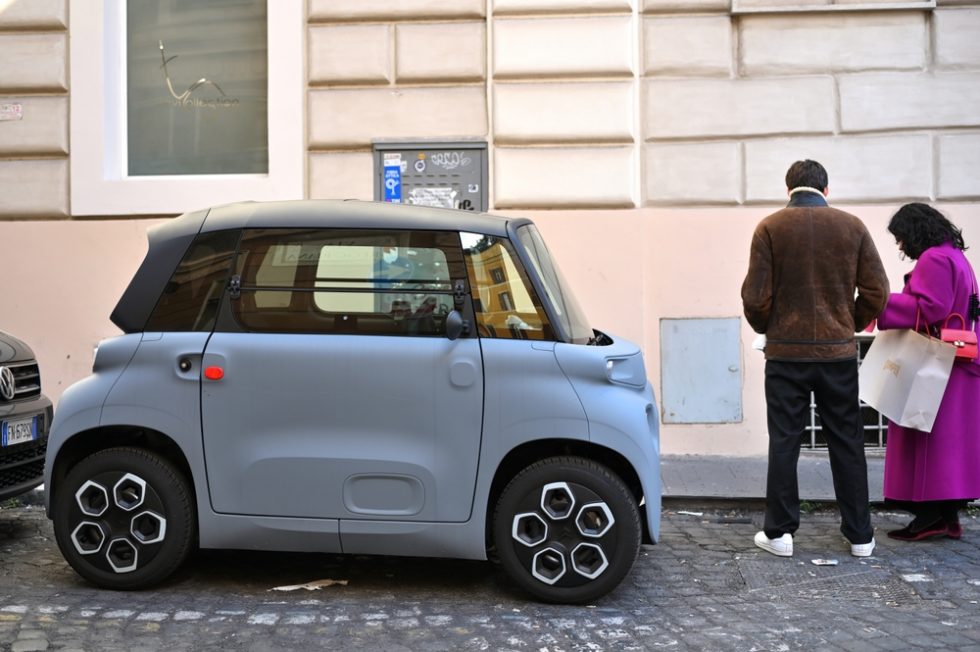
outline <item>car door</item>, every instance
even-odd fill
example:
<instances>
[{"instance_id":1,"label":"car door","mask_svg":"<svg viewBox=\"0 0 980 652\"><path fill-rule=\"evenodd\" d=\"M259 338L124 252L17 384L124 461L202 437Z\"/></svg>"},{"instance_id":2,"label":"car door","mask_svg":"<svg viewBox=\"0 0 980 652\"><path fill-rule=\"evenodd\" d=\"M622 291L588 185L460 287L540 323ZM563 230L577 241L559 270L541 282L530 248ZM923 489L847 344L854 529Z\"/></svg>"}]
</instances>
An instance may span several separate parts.
<instances>
[{"instance_id":1,"label":"car door","mask_svg":"<svg viewBox=\"0 0 980 652\"><path fill-rule=\"evenodd\" d=\"M216 512L283 517L466 521L472 506L480 444L483 402L483 378L479 339L469 336L451 340L445 334L445 318L463 298L453 294L453 282L466 278L457 234L449 232L292 230L246 230L239 253L240 293L228 299L235 328L217 327L207 345L203 361L202 422L211 501Z\"/></svg>"}]
</instances>

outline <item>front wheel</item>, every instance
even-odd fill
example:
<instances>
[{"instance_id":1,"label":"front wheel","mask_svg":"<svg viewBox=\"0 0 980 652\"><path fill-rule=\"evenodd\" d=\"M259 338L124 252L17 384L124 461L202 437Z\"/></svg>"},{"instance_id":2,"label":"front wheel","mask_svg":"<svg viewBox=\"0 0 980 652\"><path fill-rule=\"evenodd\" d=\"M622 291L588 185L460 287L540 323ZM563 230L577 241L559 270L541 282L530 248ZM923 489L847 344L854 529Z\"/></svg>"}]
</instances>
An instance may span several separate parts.
<instances>
[{"instance_id":1,"label":"front wheel","mask_svg":"<svg viewBox=\"0 0 980 652\"><path fill-rule=\"evenodd\" d=\"M544 601L560 603L581 603L593 601L615 588L630 571L638 555L641 542L641 524L637 501L621 479L606 467L589 459L577 457L554 457L537 462L527 467L514 477L502 492L494 513L493 540L502 565L514 581L531 594Z\"/></svg>"},{"instance_id":2,"label":"front wheel","mask_svg":"<svg viewBox=\"0 0 980 652\"><path fill-rule=\"evenodd\" d=\"M86 457L74 467L57 489L53 501L53 522L56 539L62 554L77 573L94 584L111 589L124 590L145 588L163 580L173 573L186 558L192 546L196 523L192 493L185 477L167 460L153 452L137 448L120 447L103 450Z\"/></svg>"}]
</instances>

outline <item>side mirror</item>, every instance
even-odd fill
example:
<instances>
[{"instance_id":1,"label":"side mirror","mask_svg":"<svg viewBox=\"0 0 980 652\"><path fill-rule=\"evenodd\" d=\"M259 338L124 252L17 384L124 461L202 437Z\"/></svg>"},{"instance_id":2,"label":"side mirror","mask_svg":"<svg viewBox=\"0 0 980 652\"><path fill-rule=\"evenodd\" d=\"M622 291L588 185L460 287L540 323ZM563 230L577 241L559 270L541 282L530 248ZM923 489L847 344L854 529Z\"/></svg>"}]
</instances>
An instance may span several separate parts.
<instances>
[{"instance_id":1,"label":"side mirror","mask_svg":"<svg viewBox=\"0 0 980 652\"><path fill-rule=\"evenodd\" d=\"M453 341L457 339L462 335L468 334L470 326L468 321L464 320L461 314L458 310L453 310L446 316L445 323L446 335L449 340Z\"/></svg>"}]
</instances>

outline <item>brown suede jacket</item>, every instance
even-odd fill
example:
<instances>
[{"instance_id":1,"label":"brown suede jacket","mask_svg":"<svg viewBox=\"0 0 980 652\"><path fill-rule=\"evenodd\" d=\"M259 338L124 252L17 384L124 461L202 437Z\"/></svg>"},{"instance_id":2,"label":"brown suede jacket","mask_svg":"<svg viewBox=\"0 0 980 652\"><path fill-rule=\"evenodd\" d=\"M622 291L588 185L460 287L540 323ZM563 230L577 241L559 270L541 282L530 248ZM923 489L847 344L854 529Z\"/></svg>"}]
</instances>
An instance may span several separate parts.
<instances>
[{"instance_id":1,"label":"brown suede jacket","mask_svg":"<svg viewBox=\"0 0 980 652\"><path fill-rule=\"evenodd\" d=\"M794 193L789 205L762 220L753 234L748 271L741 292L746 319L755 331L766 335L765 359L792 361L832 361L856 358L855 332L863 329L883 310L889 295L889 284L876 248L865 225L855 216L828 206L821 195L809 192Z\"/></svg>"}]
</instances>

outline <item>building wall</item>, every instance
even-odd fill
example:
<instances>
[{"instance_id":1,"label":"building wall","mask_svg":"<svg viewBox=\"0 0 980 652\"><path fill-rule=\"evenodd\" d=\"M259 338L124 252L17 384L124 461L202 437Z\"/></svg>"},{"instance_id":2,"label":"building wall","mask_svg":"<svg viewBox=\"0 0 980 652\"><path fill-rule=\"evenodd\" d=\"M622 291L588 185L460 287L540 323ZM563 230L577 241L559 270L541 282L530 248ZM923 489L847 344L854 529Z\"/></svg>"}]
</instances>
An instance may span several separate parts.
<instances>
[{"instance_id":1,"label":"building wall","mask_svg":"<svg viewBox=\"0 0 980 652\"><path fill-rule=\"evenodd\" d=\"M0 14L0 219L55 219L69 217L68 184L68 110L67 13L65 0L13 0Z\"/></svg>"},{"instance_id":2,"label":"building wall","mask_svg":"<svg viewBox=\"0 0 980 652\"><path fill-rule=\"evenodd\" d=\"M366 3L359 0L308 0L307 24L294 26L306 43L306 197L373 198L372 141L480 139L489 143L491 211L535 218L597 327L641 343L655 389L675 381L661 371L661 319L741 318L739 292L754 224L785 201L784 170L796 158L817 158L829 169L832 202L863 217L873 234L895 287L910 264L901 262L885 226L894 209L908 200L931 201L964 228L974 266L980 267L980 53L980 2L890 4L814 2L807 12L788 0L406 0L395 3ZM0 240L8 276L0 285L0 328L16 333L34 345L52 398L88 372L96 341L116 333L107 316L145 251L146 216L90 221L72 215L69 191L69 81L67 0L15 0L0 12L0 206ZM740 345L741 421L664 425L664 452L759 455L766 447L761 354L750 349L753 335L742 321Z\"/></svg>"}]
</instances>

